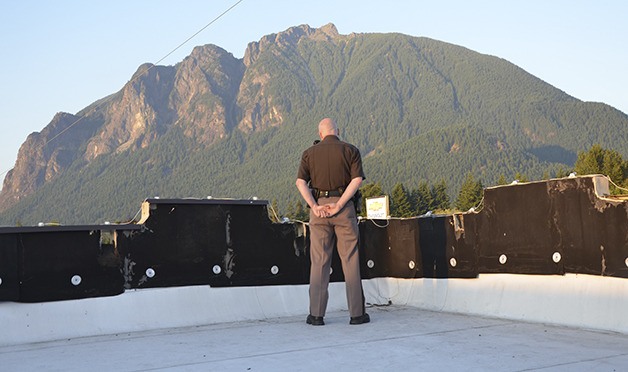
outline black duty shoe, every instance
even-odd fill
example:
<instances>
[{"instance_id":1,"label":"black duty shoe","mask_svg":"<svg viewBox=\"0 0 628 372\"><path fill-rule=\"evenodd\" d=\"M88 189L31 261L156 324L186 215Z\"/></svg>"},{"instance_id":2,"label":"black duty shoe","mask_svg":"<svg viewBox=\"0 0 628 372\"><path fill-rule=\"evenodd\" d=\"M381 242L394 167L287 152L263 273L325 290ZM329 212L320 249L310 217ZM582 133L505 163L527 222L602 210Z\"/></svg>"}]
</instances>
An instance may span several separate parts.
<instances>
[{"instance_id":1,"label":"black duty shoe","mask_svg":"<svg viewBox=\"0 0 628 372\"><path fill-rule=\"evenodd\" d=\"M308 315L305 323L316 326L321 326L325 324L324 322L324 318L322 317L318 317L310 315Z\"/></svg>"},{"instance_id":2,"label":"black duty shoe","mask_svg":"<svg viewBox=\"0 0 628 372\"><path fill-rule=\"evenodd\" d=\"M367 323L371 322L370 321L370 317L368 313L364 313L363 315L355 317L351 317L350 322L351 325L357 325Z\"/></svg>"}]
</instances>

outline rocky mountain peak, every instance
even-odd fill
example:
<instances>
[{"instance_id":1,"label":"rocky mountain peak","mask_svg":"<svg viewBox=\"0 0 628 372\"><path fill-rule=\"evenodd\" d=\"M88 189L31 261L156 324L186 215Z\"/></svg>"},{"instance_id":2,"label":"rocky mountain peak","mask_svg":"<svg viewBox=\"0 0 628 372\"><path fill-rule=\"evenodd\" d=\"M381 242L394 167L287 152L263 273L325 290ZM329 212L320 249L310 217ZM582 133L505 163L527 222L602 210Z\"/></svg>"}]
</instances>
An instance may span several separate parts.
<instances>
[{"instance_id":1,"label":"rocky mountain peak","mask_svg":"<svg viewBox=\"0 0 628 372\"><path fill-rule=\"evenodd\" d=\"M336 38L340 36L336 27L333 23L329 23L317 29L313 36L318 37L324 36L328 39L332 39Z\"/></svg>"},{"instance_id":2,"label":"rocky mountain peak","mask_svg":"<svg viewBox=\"0 0 628 372\"><path fill-rule=\"evenodd\" d=\"M257 42L252 42L247 45L243 59L245 65L248 66L255 62L260 53L269 47L277 45L285 47L296 46L301 39L308 38L315 40L331 40L340 36L335 25L330 23L318 28L313 28L306 24L298 26L291 27L284 31L274 34L270 34L263 37Z\"/></svg>"},{"instance_id":3,"label":"rocky mountain peak","mask_svg":"<svg viewBox=\"0 0 628 372\"><path fill-rule=\"evenodd\" d=\"M185 59L190 58L195 59L201 61L205 61L213 59L218 59L229 56L229 57L234 58L233 55L224 49L216 45L212 44L203 45L194 47L190 55Z\"/></svg>"},{"instance_id":4,"label":"rocky mountain peak","mask_svg":"<svg viewBox=\"0 0 628 372\"><path fill-rule=\"evenodd\" d=\"M16 163L13 169L9 171L5 177L2 190L0 194L0 205L6 208L18 202L22 196L31 194L46 182L52 179L69 167L74 159L75 144L79 139L71 135L65 135L67 129L75 123L78 117L64 112L58 112L53 118L49 125L40 132L32 132L20 147Z\"/></svg>"}]
</instances>

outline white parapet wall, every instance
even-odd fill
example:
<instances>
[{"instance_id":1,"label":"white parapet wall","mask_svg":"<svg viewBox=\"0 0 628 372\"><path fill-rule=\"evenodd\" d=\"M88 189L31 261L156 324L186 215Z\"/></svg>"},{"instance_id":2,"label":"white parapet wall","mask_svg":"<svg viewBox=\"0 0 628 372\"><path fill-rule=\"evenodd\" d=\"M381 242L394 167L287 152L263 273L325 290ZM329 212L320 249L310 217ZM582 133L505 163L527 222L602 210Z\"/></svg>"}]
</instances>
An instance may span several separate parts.
<instances>
[{"instance_id":1,"label":"white parapet wall","mask_svg":"<svg viewBox=\"0 0 628 372\"><path fill-rule=\"evenodd\" d=\"M304 285L284 286L213 288L205 286L176 287L127 291L120 296L38 303L0 302L0 319L2 323L0 346L12 345L61 339L231 322L269 319L288 316L306 315L308 311L308 287ZM624 333L628 334L628 318L624 315L628 306L628 279L585 275L545 276L502 274L483 274L477 279L398 279L388 278L365 280L364 286L367 303L405 305L429 310L468 314L530 322L536 322ZM344 283L331 283L328 311L346 310Z\"/></svg>"},{"instance_id":2,"label":"white parapet wall","mask_svg":"<svg viewBox=\"0 0 628 372\"><path fill-rule=\"evenodd\" d=\"M535 322L624 333L628 334L628 317L624 314L628 308L628 279L577 274L553 275L481 274L478 279L380 279L365 286L366 296L376 302L383 303L389 300L393 303L437 311L468 314L530 322Z\"/></svg>"},{"instance_id":3,"label":"white parapet wall","mask_svg":"<svg viewBox=\"0 0 628 372\"><path fill-rule=\"evenodd\" d=\"M195 286L129 290L118 296L36 303L0 302L0 317L2 328L0 335L0 346L100 335L231 322L267 319L308 313L308 287L303 285L286 286L212 288L208 286ZM330 287L329 311L338 311L346 308L346 302L344 298L344 283L333 283Z\"/></svg>"}]
</instances>

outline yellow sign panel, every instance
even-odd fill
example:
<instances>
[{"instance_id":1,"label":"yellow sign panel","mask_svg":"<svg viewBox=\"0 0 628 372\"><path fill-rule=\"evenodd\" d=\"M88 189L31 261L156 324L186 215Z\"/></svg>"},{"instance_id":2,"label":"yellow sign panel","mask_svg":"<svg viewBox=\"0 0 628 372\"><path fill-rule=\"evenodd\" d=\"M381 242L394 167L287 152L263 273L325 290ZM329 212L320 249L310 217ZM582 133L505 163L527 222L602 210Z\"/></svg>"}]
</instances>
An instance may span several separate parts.
<instances>
[{"instance_id":1,"label":"yellow sign panel","mask_svg":"<svg viewBox=\"0 0 628 372\"><path fill-rule=\"evenodd\" d=\"M372 219L387 219L389 216L389 203L388 196L383 196L366 198L366 204L367 218Z\"/></svg>"}]
</instances>

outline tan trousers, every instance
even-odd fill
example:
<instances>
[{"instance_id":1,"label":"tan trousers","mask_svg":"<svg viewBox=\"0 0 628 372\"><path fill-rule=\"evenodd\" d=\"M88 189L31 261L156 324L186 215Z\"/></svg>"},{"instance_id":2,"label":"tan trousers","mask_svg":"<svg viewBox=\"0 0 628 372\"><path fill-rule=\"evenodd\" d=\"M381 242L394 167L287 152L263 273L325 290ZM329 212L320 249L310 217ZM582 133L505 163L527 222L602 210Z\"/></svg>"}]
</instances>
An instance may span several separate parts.
<instances>
[{"instance_id":1,"label":"tan trousers","mask_svg":"<svg viewBox=\"0 0 628 372\"><path fill-rule=\"evenodd\" d=\"M361 280L358 241L359 233L355 209L351 201L336 215L328 218L318 218L310 211L310 253L311 263L309 293L310 297L310 314L314 316L325 316L328 299L328 286L330 278L331 259L334 246L334 235L336 238L337 248L341 261L345 280L348 309L351 317L362 316L365 311L365 302ZM339 197L318 199L319 205L327 204L336 201Z\"/></svg>"}]
</instances>

